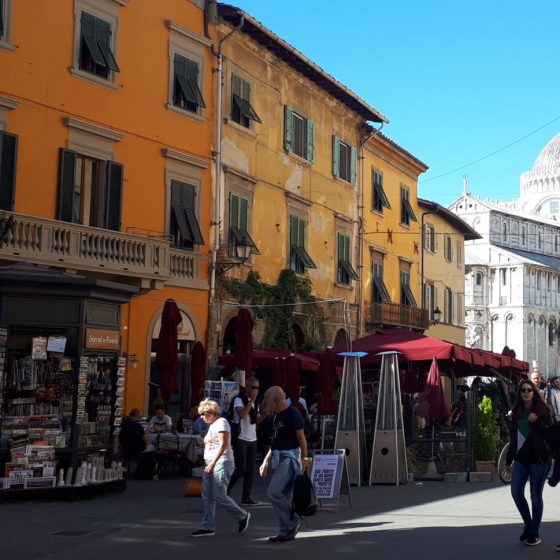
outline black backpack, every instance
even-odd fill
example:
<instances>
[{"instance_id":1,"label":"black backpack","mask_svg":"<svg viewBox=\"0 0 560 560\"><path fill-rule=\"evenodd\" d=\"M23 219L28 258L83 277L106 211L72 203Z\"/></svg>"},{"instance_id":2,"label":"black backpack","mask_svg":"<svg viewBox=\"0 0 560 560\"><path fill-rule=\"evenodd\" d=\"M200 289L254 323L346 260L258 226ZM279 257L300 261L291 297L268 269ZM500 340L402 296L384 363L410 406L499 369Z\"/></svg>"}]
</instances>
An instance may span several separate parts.
<instances>
[{"instance_id":1,"label":"black backpack","mask_svg":"<svg viewBox=\"0 0 560 560\"><path fill-rule=\"evenodd\" d=\"M309 517L315 515L317 508L317 500L315 491L311 480L306 472L300 474L295 477L294 482L292 502L292 513L296 514L300 517Z\"/></svg>"}]
</instances>

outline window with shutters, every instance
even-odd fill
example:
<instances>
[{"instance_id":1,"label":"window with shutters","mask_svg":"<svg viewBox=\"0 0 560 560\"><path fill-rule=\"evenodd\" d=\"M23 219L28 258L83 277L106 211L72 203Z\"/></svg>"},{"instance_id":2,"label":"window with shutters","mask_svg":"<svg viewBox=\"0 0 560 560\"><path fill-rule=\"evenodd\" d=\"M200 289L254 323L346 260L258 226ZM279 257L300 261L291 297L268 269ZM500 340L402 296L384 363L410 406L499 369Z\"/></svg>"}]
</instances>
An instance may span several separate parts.
<instances>
[{"instance_id":1,"label":"window with shutters","mask_svg":"<svg viewBox=\"0 0 560 560\"><path fill-rule=\"evenodd\" d=\"M401 225L410 226L411 221L417 222L417 219L410 203L410 193L409 188L401 185Z\"/></svg>"},{"instance_id":2,"label":"window with shutters","mask_svg":"<svg viewBox=\"0 0 560 560\"><path fill-rule=\"evenodd\" d=\"M257 247L249 233L249 220L248 216L249 200L234 193L230 193L229 202L230 202L229 223L230 227L229 244L230 256L238 258L243 258L245 254L244 248L250 247L250 254L260 254Z\"/></svg>"},{"instance_id":3,"label":"window with shutters","mask_svg":"<svg viewBox=\"0 0 560 560\"><path fill-rule=\"evenodd\" d=\"M351 240L350 236L338 232L337 237L338 267L337 265L337 283L346 285L350 284L351 280L360 280L358 275L352 266L351 261Z\"/></svg>"},{"instance_id":4,"label":"window with shutters","mask_svg":"<svg viewBox=\"0 0 560 560\"><path fill-rule=\"evenodd\" d=\"M384 264L383 255L376 252L372 254L372 302L377 303L390 302L390 297L384 281Z\"/></svg>"},{"instance_id":5,"label":"window with shutters","mask_svg":"<svg viewBox=\"0 0 560 560\"><path fill-rule=\"evenodd\" d=\"M232 121L246 128L250 128L252 121L260 123L262 122L251 104L251 84L233 73L231 76L231 113L230 117Z\"/></svg>"},{"instance_id":6,"label":"window with shutters","mask_svg":"<svg viewBox=\"0 0 560 560\"><path fill-rule=\"evenodd\" d=\"M428 316L431 320L434 314L434 310L438 307L437 302L437 288L433 282L426 282L424 285L424 307L428 312Z\"/></svg>"},{"instance_id":7,"label":"window with shutters","mask_svg":"<svg viewBox=\"0 0 560 560\"><path fill-rule=\"evenodd\" d=\"M17 154L18 138L16 135L0 131L0 210L12 211L14 208L16 171L17 163Z\"/></svg>"},{"instance_id":8,"label":"window with shutters","mask_svg":"<svg viewBox=\"0 0 560 560\"><path fill-rule=\"evenodd\" d=\"M118 231L120 228L122 197L123 165L110 161L104 161L69 150L60 149L59 174L58 219L69 222Z\"/></svg>"},{"instance_id":9,"label":"window with shutters","mask_svg":"<svg viewBox=\"0 0 560 560\"><path fill-rule=\"evenodd\" d=\"M285 131L284 135L285 141L284 146L287 151L295 154L313 163L314 151L314 127L313 122L306 118L295 112L292 107L285 106Z\"/></svg>"},{"instance_id":10,"label":"window with shutters","mask_svg":"<svg viewBox=\"0 0 560 560\"><path fill-rule=\"evenodd\" d=\"M455 320L455 324L462 326L464 323L464 294L458 293L456 295L457 308L457 312Z\"/></svg>"},{"instance_id":11,"label":"window with shutters","mask_svg":"<svg viewBox=\"0 0 560 560\"><path fill-rule=\"evenodd\" d=\"M109 78L111 71L116 72L120 71L113 52L112 46L112 32L111 23L93 15L87 12L81 12L79 66L80 69L105 79Z\"/></svg>"},{"instance_id":12,"label":"window with shutters","mask_svg":"<svg viewBox=\"0 0 560 560\"><path fill-rule=\"evenodd\" d=\"M453 306L454 298L454 294L450 288L445 288L444 303L444 322L452 325L454 318L454 304Z\"/></svg>"},{"instance_id":13,"label":"window with shutters","mask_svg":"<svg viewBox=\"0 0 560 560\"><path fill-rule=\"evenodd\" d=\"M401 263L400 275L401 285L401 304L412 307L417 307L416 301L410 287L410 265L406 263Z\"/></svg>"},{"instance_id":14,"label":"window with shutters","mask_svg":"<svg viewBox=\"0 0 560 560\"><path fill-rule=\"evenodd\" d=\"M356 185L357 169L357 152L355 148L333 135L333 175L353 185Z\"/></svg>"},{"instance_id":15,"label":"window with shutters","mask_svg":"<svg viewBox=\"0 0 560 560\"><path fill-rule=\"evenodd\" d=\"M204 245L204 241L197 217L196 190L195 186L176 180L171 180L171 208L169 232L173 240L175 246L188 249L194 249L195 245Z\"/></svg>"},{"instance_id":16,"label":"window with shutters","mask_svg":"<svg viewBox=\"0 0 560 560\"><path fill-rule=\"evenodd\" d=\"M303 274L306 268L317 268L315 264L307 252L305 247L306 237L306 222L303 218L294 215L290 215L290 269L297 273Z\"/></svg>"},{"instance_id":17,"label":"window with shutters","mask_svg":"<svg viewBox=\"0 0 560 560\"><path fill-rule=\"evenodd\" d=\"M11 38L12 6L13 0L0 0L0 50L14 50L15 46L11 44Z\"/></svg>"},{"instance_id":18,"label":"window with shutters","mask_svg":"<svg viewBox=\"0 0 560 560\"><path fill-rule=\"evenodd\" d=\"M437 234L434 226L430 224L424 224L424 249L433 253L437 252Z\"/></svg>"},{"instance_id":19,"label":"window with shutters","mask_svg":"<svg viewBox=\"0 0 560 560\"><path fill-rule=\"evenodd\" d=\"M463 242L461 241L457 241L456 245L457 257L457 268L462 268L463 262Z\"/></svg>"},{"instance_id":20,"label":"window with shutters","mask_svg":"<svg viewBox=\"0 0 560 560\"><path fill-rule=\"evenodd\" d=\"M372 210L376 212L383 213L383 208L391 209L390 205L383 187L383 174L381 171L374 169L372 173L372 183L373 187L372 192Z\"/></svg>"},{"instance_id":21,"label":"window with shutters","mask_svg":"<svg viewBox=\"0 0 560 560\"><path fill-rule=\"evenodd\" d=\"M174 57L174 64L173 103L174 106L189 112L197 113L200 109L206 107L199 84L199 75L200 73L199 64L195 61L176 53Z\"/></svg>"},{"instance_id":22,"label":"window with shutters","mask_svg":"<svg viewBox=\"0 0 560 560\"><path fill-rule=\"evenodd\" d=\"M452 238L450 235L446 234L444 240L444 256L447 261L451 262L453 257L452 244L453 243Z\"/></svg>"}]
</instances>

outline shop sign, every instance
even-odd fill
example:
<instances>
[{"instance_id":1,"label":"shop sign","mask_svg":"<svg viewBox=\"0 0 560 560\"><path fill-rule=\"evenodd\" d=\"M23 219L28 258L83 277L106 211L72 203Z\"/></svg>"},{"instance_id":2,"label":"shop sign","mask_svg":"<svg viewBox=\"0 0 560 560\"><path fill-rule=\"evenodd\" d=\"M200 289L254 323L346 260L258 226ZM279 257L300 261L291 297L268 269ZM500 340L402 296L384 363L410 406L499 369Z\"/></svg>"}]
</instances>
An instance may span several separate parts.
<instances>
[{"instance_id":1,"label":"shop sign","mask_svg":"<svg viewBox=\"0 0 560 560\"><path fill-rule=\"evenodd\" d=\"M120 349L120 335L119 331L106 329L102 329L86 328L86 333L85 348L90 349L114 350L119 351Z\"/></svg>"}]
</instances>

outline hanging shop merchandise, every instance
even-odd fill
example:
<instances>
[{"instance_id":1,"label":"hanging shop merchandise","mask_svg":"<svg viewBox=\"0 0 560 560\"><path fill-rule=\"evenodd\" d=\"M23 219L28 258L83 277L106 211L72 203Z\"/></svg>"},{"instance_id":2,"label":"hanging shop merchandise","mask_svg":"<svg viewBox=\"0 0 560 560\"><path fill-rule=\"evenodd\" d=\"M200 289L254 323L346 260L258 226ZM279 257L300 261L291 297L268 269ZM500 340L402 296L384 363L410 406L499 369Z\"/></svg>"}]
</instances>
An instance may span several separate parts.
<instances>
[{"instance_id":1,"label":"hanging shop merchandise","mask_svg":"<svg viewBox=\"0 0 560 560\"><path fill-rule=\"evenodd\" d=\"M113 445L118 435L123 411L126 371L126 359L121 357L121 306L139 291L136 286L58 272L28 265L15 265L0 269L0 501L25 496L41 495L90 496L92 492L125 489L122 468L112 457Z\"/></svg>"}]
</instances>

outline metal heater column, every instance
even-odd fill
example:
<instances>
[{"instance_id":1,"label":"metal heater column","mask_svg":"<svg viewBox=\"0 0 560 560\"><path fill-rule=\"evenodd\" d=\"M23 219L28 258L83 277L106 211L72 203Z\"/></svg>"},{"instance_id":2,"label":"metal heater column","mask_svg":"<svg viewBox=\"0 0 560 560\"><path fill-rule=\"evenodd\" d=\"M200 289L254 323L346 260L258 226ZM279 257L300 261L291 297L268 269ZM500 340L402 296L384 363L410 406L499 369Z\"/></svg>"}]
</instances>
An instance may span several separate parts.
<instances>
[{"instance_id":1,"label":"metal heater column","mask_svg":"<svg viewBox=\"0 0 560 560\"><path fill-rule=\"evenodd\" d=\"M362 352L345 352L340 354L345 357L344 363L335 442L335 449L345 449L347 453L347 459L349 483L359 485L366 482L367 472L367 455L364 418L360 358L367 354Z\"/></svg>"},{"instance_id":2,"label":"metal heater column","mask_svg":"<svg viewBox=\"0 0 560 560\"><path fill-rule=\"evenodd\" d=\"M369 483L374 484L401 484L408 482L408 476L406 450L403 423L398 361L396 351L379 353L382 357L378 398Z\"/></svg>"}]
</instances>

